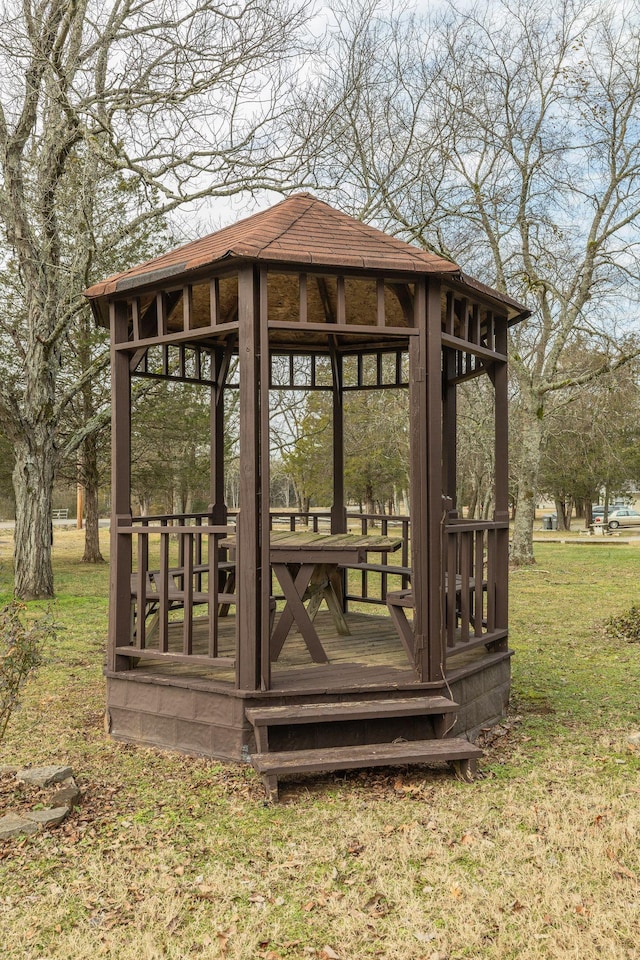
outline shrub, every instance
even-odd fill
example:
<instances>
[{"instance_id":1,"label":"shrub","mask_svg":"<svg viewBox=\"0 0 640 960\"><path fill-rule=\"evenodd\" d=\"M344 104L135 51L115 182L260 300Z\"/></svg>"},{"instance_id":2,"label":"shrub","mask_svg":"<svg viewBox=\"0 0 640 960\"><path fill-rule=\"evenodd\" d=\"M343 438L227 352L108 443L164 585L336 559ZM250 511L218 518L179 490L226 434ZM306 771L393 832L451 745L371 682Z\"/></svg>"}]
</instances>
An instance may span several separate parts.
<instances>
[{"instance_id":1,"label":"shrub","mask_svg":"<svg viewBox=\"0 0 640 960\"><path fill-rule=\"evenodd\" d=\"M11 716L18 704L26 682L30 675L42 662L42 645L54 636L54 629L51 619L47 616L28 622L24 619L25 606L17 601L13 601L0 611L0 740L2 740Z\"/></svg>"},{"instance_id":2,"label":"shrub","mask_svg":"<svg viewBox=\"0 0 640 960\"><path fill-rule=\"evenodd\" d=\"M640 605L633 605L628 612L618 616L610 618L606 623L605 628L607 635L613 639L623 640L634 643L640 642Z\"/></svg>"}]
</instances>

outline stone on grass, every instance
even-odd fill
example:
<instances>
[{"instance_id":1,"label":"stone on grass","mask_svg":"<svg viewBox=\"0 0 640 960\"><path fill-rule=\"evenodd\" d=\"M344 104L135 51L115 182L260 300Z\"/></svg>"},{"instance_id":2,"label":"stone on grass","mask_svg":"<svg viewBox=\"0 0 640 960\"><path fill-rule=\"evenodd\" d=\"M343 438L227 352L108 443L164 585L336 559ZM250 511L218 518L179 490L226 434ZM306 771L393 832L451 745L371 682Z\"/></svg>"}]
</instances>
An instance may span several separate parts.
<instances>
[{"instance_id":1,"label":"stone on grass","mask_svg":"<svg viewBox=\"0 0 640 960\"><path fill-rule=\"evenodd\" d=\"M60 824L69 813L69 809L66 805L61 807L25 812L22 816L27 820L32 822L36 825L36 829L46 829Z\"/></svg>"},{"instance_id":2,"label":"stone on grass","mask_svg":"<svg viewBox=\"0 0 640 960\"><path fill-rule=\"evenodd\" d=\"M33 784L40 787L46 787L52 784L63 781L71 777L73 772L70 766L47 766L38 768L26 768L17 772L16 779L24 782Z\"/></svg>"},{"instance_id":3,"label":"stone on grass","mask_svg":"<svg viewBox=\"0 0 640 960\"><path fill-rule=\"evenodd\" d=\"M8 839L23 834L31 834L36 832L39 828L37 823L22 816L10 813L0 818L0 840Z\"/></svg>"},{"instance_id":4,"label":"stone on grass","mask_svg":"<svg viewBox=\"0 0 640 960\"><path fill-rule=\"evenodd\" d=\"M50 794L49 801L53 806L63 806L72 807L80 803L81 796L81 792L73 777L69 777L60 783L59 787Z\"/></svg>"},{"instance_id":5,"label":"stone on grass","mask_svg":"<svg viewBox=\"0 0 640 960\"><path fill-rule=\"evenodd\" d=\"M629 734L627 738L627 746L629 750L636 752L640 752L640 731L633 733Z\"/></svg>"}]
</instances>

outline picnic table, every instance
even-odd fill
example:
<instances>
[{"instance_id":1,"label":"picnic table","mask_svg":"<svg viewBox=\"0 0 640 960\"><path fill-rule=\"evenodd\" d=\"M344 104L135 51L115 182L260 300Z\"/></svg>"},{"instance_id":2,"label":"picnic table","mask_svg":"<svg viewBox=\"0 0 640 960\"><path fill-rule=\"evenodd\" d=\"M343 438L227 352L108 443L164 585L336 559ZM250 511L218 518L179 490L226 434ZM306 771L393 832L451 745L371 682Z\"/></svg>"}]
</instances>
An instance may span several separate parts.
<instances>
[{"instance_id":1,"label":"picnic table","mask_svg":"<svg viewBox=\"0 0 640 960\"><path fill-rule=\"evenodd\" d=\"M349 629L344 616L342 598L342 578L338 568L365 562L368 553L390 553L400 548L403 540L386 536L349 534L326 534L310 532L273 532L270 537L270 557L272 568L281 586L286 602L271 638L271 659L276 661L294 622L300 632L314 662L325 663L328 659L313 623L320 604L325 601L340 635L349 635Z\"/></svg>"}]
</instances>

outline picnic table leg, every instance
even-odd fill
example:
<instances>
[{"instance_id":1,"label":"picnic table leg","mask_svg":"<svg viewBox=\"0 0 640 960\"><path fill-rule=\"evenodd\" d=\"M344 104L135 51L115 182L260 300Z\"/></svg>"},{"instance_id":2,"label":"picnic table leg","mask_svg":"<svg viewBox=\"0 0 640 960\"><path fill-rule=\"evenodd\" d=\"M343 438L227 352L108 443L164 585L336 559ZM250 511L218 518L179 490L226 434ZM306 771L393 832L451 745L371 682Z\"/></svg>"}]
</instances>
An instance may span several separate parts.
<instances>
[{"instance_id":1,"label":"picnic table leg","mask_svg":"<svg viewBox=\"0 0 640 960\"><path fill-rule=\"evenodd\" d=\"M341 589L336 589L336 582L340 583L340 576L336 566L322 565L321 570L325 581L325 585L323 591L323 597L326 601L329 610L335 623L338 634L342 636L350 636L350 631L345 618L341 598Z\"/></svg>"},{"instance_id":2,"label":"picnic table leg","mask_svg":"<svg viewBox=\"0 0 640 960\"><path fill-rule=\"evenodd\" d=\"M315 568L316 564L301 564L294 582L292 575L287 564L274 563L273 567L287 602L271 638L271 660L277 660L294 620L315 663L327 663L328 659L302 600Z\"/></svg>"},{"instance_id":3,"label":"picnic table leg","mask_svg":"<svg viewBox=\"0 0 640 960\"><path fill-rule=\"evenodd\" d=\"M324 566L319 566L314 569L310 582L303 599L310 598L306 608L309 617L313 622L324 597L325 591L327 584L327 579L324 573Z\"/></svg>"}]
</instances>

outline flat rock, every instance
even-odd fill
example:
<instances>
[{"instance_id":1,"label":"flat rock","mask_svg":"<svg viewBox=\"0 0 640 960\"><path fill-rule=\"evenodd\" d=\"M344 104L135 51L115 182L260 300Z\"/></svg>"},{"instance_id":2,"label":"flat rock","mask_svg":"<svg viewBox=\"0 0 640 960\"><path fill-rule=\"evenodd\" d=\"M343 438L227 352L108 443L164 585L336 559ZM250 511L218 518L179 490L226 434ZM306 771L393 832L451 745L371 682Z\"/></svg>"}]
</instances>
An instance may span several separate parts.
<instances>
[{"instance_id":1,"label":"flat rock","mask_svg":"<svg viewBox=\"0 0 640 960\"><path fill-rule=\"evenodd\" d=\"M627 738L627 745L628 749L632 751L636 751L640 752L640 732L636 732L628 735Z\"/></svg>"},{"instance_id":2,"label":"flat rock","mask_svg":"<svg viewBox=\"0 0 640 960\"><path fill-rule=\"evenodd\" d=\"M63 806L72 807L78 804L81 799L81 792L73 777L69 777L60 783L59 787L52 792L49 798L49 802L54 806Z\"/></svg>"},{"instance_id":3,"label":"flat rock","mask_svg":"<svg viewBox=\"0 0 640 960\"><path fill-rule=\"evenodd\" d=\"M18 766L9 764L2 764L0 767L0 775L15 775L19 768Z\"/></svg>"},{"instance_id":4,"label":"flat rock","mask_svg":"<svg viewBox=\"0 0 640 960\"><path fill-rule=\"evenodd\" d=\"M39 828L37 823L22 816L10 813L0 818L0 840L8 839L23 834L31 834L36 832Z\"/></svg>"},{"instance_id":5,"label":"flat rock","mask_svg":"<svg viewBox=\"0 0 640 960\"><path fill-rule=\"evenodd\" d=\"M16 773L16 779L24 782L33 784L40 787L46 787L52 784L63 781L71 777L73 772L71 767L67 766L47 766L38 768L27 768L20 770Z\"/></svg>"},{"instance_id":6,"label":"flat rock","mask_svg":"<svg viewBox=\"0 0 640 960\"><path fill-rule=\"evenodd\" d=\"M23 813L23 817L28 821L30 821L36 825L36 829L46 829L53 826L56 826L62 822L69 813L69 808L65 806L55 808L51 808L42 810L35 810Z\"/></svg>"}]
</instances>

